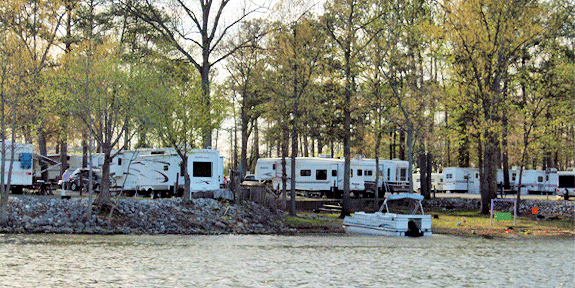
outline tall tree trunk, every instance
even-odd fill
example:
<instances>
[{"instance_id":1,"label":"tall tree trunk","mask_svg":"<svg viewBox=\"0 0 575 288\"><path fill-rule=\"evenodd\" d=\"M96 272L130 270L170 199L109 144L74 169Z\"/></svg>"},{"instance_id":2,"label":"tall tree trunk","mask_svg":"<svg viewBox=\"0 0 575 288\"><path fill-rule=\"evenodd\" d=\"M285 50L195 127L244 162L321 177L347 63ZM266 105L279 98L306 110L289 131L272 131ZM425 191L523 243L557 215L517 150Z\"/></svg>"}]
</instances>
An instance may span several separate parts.
<instances>
[{"instance_id":1,"label":"tall tree trunk","mask_svg":"<svg viewBox=\"0 0 575 288\"><path fill-rule=\"evenodd\" d=\"M504 189L510 189L509 168L508 144L508 119L506 114L503 114L502 123L503 128L502 143L502 152L503 186Z\"/></svg>"},{"instance_id":2,"label":"tall tree trunk","mask_svg":"<svg viewBox=\"0 0 575 288\"><path fill-rule=\"evenodd\" d=\"M443 167L451 167L451 142L450 140L451 138L449 134L447 134L446 139L447 158L447 165ZM445 121L446 127L449 127L448 118L449 120L447 111L445 111Z\"/></svg>"},{"instance_id":3,"label":"tall tree trunk","mask_svg":"<svg viewBox=\"0 0 575 288\"><path fill-rule=\"evenodd\" d=\"M345 67L345 78L346 83L344 92L345 98L343 110L344 110L344 129L345 133L344 140L344 180L343 203L340 218L343 218L351 214L350 184L350 155L351 133L351 107L352 85L351 56L351 43L347 42L347 46L344 53Z\"/></svg>"},{"instance_id":4,"label":"tall tree trunk","mask_svg":"<svg viewBox=\"0 0 575 288\"><path fill-rule=\"evenodd\" d=\"M402 160L406 160L405 155L405 132L402 130L400 130L399 141L399 159Z\"/></svg>"},{"instance_id":5,"label":"tall tree trunk","mask_svg":"<svg viewBox=\"0 0 575 288\"><path fill-rule=\"evenodd\" d=\"M40 155L44 156L45 157L47 156L47 152L46 135L43 127L39 127L37 132L38 134L38 143ZM41 176L44 181L47 182L48 180L48 173L47 169L48 167L45 161L41 161L41 170L44 171Z\"/></svg>"},{"instance_id":6,"label":"tall tree trunk","mask_svg":"<svg viewBox=\"0 0 575 288\"><path fill-rule=\"evenodd\" d=\"M254 168L251 170L255 172L255 166L260 156L259 143L259 132L258 123L257 119L256 119L253 124L254 134L254 153L253 157L254 161L252 167L250 168Z\"/></svg>"},{"instance_id":7,"label":"tall tree trunk","mask_svg":"<svg viewBox=\"0 0 575 288\"><path fill-rule=\"evenodd\" d=\"M249 138L248 131L248 123L246 107L247 107L247 97L246 93L244 93L242 102L241 113L241 145L240 168L240 176L243 180L246 174L247 164L247 156L248 136Z\"/></svg>"},{"instance_id":8,"label":"tall tree trunk","mask_svg":"<svg viewBox=\"0 0 575 288\"><path fill-rule=\"evenodd\" d=\"M67 136L65 135L62 137L64 138L59 141L60 151L59 150L60 158L60 164L61 162L60 171L60 175L62 175L63 174L65 170L69 168L68 162L67 141ZM68 130L63 130L66 131Z\"/></svg>"},{"instance_id":9,"label":"tall tree trunk","mask_svg":"<svg viewBox=\"0 0 575 288\"><path fill-rule=\"evenodd\" d=\"M283 210L287 209L287 164L286 159L288 156L288 148L289 134L287 124L287 115L284 114L284 119L282 119L282 130L281 153L282 161L281 159L282 171L282 196Z\"/></svg>"},{"instance_id":10,"label":"tall tree trunk","mask_svg":"<svg viewBox=\"0 0 575 288\"><path fill-rule=\"evenodd\" d=\"M206 108L206 111L210 111L211 100L210 99L209 74L211 66L209 62L209 51L210 47L202 46L203 50L203 61L201 69L201 73L202 84L201 82L203 100L203 104ZM203 148L208 148L212 146L211 116L207 120L210 125L206 128L204 128L203 135Z\"/></svg>"}]
</instances>

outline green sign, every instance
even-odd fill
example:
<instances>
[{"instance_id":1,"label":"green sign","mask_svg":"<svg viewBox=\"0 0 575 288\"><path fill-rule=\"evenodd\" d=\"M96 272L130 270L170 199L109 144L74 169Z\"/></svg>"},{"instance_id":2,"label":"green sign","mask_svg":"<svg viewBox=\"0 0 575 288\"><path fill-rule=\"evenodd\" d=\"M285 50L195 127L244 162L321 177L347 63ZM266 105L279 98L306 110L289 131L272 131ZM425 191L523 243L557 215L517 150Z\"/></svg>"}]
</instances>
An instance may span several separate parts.
<instances>
[{"instance_id":1,"label":"green sign","mask_svg":"<svg viewBox=\"0 0 575 288\"><path fill-rule=\"evenodd\" d=\"M494 216L495 220L499 221L504 220L514 220L514 219L511 213L495 212L494 211Z\"/></svg>"}]
</instances>

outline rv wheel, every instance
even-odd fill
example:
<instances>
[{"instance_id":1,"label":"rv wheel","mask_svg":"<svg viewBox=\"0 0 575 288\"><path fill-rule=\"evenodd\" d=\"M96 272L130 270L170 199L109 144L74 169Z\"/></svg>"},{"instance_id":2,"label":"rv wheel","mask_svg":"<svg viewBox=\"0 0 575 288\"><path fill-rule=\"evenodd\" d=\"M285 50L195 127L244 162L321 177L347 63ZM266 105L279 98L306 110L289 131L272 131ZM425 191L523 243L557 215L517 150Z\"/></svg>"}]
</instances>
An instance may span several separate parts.
<instances>
[{"instance_id":1,"label":"rv wheel","mask_svg":"<svg viewBox=\"0 0 575 288\"><path fill-rule=\"evenodd\" d=\"M70 186L70 189L74 191L77 191L78 187L78 185L74 182L72 182Z\"/></svg>"}]
</instances>

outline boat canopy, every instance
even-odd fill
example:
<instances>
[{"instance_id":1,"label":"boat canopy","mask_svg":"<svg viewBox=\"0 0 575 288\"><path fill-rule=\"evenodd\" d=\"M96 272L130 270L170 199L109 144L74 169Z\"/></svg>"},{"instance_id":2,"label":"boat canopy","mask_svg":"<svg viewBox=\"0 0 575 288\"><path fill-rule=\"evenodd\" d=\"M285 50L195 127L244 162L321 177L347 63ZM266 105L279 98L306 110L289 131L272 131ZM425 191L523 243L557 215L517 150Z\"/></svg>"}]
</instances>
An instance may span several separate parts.
<instances>
[{"instance_id":1,"label":"boat canopy","mask_svg":"<svg viewBox=\"0 0 575 288\"><path fill-rule=\"evenodd\" d=\"M390 199L391 200L410 199L418 201L419 207L421 211L421 214L424 215L424 213L422 205L422 201L424 198L424 196L416 194L410 193L403 193L399 194L396 194L388 195L384 201L378 212L382 212L385 206L385 209L388 214L389 213L389 209L387 203ZM414 214L416 213L415 209L414 211L411 211L407 214Z\"/></svg>"},{"instance_id":2,"label":"boat canopy","mask_svg":"<svg viewBox=\"0 0 575 288\"><path fill-rule=\"evenodd\" d=\"M425 196L416 194L410 193L403 193L399 194L395 194L389 195L386 197L386 200L392 200L407 199L411 199L421 201L425 198L423 197Z\"/></svg>"}]
</instances>

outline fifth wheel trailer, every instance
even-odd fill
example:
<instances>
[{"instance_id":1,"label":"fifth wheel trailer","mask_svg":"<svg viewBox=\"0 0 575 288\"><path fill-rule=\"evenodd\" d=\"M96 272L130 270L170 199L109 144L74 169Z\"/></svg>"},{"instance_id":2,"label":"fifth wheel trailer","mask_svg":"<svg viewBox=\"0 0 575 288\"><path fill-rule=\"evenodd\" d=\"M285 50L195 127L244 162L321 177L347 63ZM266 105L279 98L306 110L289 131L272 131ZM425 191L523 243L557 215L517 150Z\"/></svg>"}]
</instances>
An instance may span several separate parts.
<instances>
[{"instance_id":1,"label":"fifth wheel trailer","mask_svg":"<svg viewBox=\"0 0 575 288\"><path fill-rule=\"evenodd\" d=\"M162 196L170 196L182 193L185 181L181 165L182 161L178 153L172 148L148 148L146 149L128 150L120 152L114 159L110 168L110 173L115 186L126 191L147 195ZM189 152L188 159L188 171L191 182L190 188L192 192L217 190L223 182L223 160L219 155L219 151L211 149L194 149Z\"/></svg>"}]
</instances>

